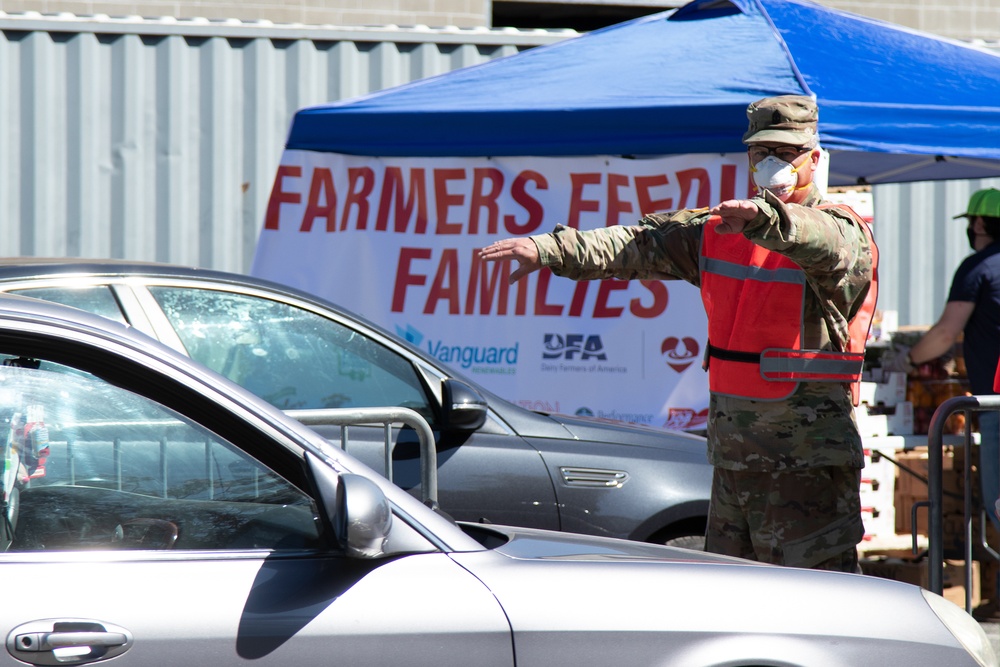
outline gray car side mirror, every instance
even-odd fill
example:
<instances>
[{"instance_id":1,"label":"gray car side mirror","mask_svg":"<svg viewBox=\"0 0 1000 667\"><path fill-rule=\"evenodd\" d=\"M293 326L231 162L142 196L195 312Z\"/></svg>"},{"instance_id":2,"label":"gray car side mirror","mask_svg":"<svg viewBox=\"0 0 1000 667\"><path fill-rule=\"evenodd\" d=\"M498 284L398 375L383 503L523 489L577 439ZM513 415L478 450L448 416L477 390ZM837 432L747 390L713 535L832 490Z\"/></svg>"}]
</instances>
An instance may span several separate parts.
<instances>
[{"instance_id":1,"label":"gray car side mirror","mask_svg":"<svg viewBox=\"0 0 1000 667\"><path fill-rule=\"evenodd\" d=\"M486 421L488 405L486 399L473 387L459 380L450 378L442 381L442 413L443 429L453 431L473 431L481 427Z\"/></svg>"},{"instance_id":2,"label":"gray car side mirror","mask_svg":"<svg viewBox=\"0 0 1000 667\"><path fill-rule=\"evenodd\" d=\"M392 513L388 499L374 482L363 476L345 473L340 475L339 496L338 504L341 512L339 539L347 554L354 557L373 558L383 555L392 524Z\"/></svg>"},{"instance_id":3,"label":"gray car side mirror","mask_svg":"<svg viewBox=\"0 0 1000 667\"><path fill-rule=\"evenodd\" d=\"M359 558L375 558L383 555L392 525L392 513L389 501L377 484L363 476L347 473L338 474L313 456L307 454L307 459L322 498L323 510L332 528L339 547L349 556Z\"/></svg>"}]
</instances>

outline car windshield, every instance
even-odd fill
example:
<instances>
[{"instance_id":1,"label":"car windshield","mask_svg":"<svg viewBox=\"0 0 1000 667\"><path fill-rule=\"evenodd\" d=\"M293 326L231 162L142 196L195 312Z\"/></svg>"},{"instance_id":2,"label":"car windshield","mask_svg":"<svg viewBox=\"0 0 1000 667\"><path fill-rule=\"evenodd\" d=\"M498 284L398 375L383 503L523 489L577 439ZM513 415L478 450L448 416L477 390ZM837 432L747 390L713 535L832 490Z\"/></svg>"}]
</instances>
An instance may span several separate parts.
<instances>
[{"instance_id":1,"label":"car windshield","mask_svg":"<svg viewBox=\"0 0 1000 667\"><path fill-rule=\"evenodd\" d=\"M151 285L150 292L158 302L192 358L241 385L280 409L300 409L397 406L413 409L433 424L434 416L416 372L407 359L356 331L304 309L253 296L212 290Z\"/></svg>"}]
</instances>

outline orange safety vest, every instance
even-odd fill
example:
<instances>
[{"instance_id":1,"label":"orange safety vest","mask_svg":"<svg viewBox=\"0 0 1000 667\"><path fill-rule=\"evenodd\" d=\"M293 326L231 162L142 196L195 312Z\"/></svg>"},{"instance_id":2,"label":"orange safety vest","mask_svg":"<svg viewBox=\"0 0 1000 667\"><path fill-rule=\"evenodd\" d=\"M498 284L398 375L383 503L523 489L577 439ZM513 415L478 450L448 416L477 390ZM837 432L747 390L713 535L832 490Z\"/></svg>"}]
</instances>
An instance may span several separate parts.
<instances>
[{"instance_id":1,"label":"orange safety vest","mask_svg":"<svg viewBox=\"0 0 1000 667\"><path fill-rule=\"evenodd\" d=\"M717 234L714 228L722 221L714 218L707 223L702 236L701 268L701 294L708 318L708 344L704 366L710 367L709 383L712 393L761 400L782 400L792 395L801 381L850 382L854 404L858 406L865 347L876 304L878 251L868 225L849 206L825 205L818 208L837 207L849 213L865 232L872 250L873 272L871 285L862 305L849 323L848 349L843 351L803 349L803 314L807 284L805 274L799 266L781 254L756 245L741 234Z\"/></svg>"}]
</instances>

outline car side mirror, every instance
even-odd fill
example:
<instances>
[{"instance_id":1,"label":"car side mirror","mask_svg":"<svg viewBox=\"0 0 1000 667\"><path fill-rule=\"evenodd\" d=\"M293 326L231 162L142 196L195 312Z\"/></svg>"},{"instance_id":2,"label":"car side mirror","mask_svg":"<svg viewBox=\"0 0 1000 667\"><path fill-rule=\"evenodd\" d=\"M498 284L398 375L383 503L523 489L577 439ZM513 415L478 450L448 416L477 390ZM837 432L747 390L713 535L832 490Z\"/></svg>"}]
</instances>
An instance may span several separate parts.
<instances>
[{"instance_id":1,"label":"car side mirror","mask_svg":"<svg viewBox=\"0 0 1000 667\"><path fill-rule=\"evenodd\" d=\"M348 556L358 558L376 558L383 555L392 525L392 513L389 501L378 485L364 476L348 473L338 474L313 456L307 454L307 458L322 499L323 510L339 546Z\"/></svg>"},{"instance_id":2,"label":"car side mirror","mask_svg":"<svg viewBox=\"0 0 1000 667\"><path fill-rule=\"evenodd\" d=\"M488 404L486 400L476 389L462 381L449 378L442 381L443 413L442 418L444 430L457 431L473 431L481 427L486 421Z\"/></svg>"}]
</instances>

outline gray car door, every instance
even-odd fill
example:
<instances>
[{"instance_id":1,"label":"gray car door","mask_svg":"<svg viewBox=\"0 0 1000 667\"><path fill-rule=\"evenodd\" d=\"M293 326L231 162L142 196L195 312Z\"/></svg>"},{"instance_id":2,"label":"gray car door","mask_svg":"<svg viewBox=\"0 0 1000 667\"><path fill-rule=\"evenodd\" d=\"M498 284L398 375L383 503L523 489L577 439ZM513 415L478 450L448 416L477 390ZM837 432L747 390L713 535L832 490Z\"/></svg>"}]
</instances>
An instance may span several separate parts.
<instances>
[{"instance_id":1,"label":"gray car door","mask_svg":"<svg viewBox=\"0 0 1000 667\"><path fill-rule=\"evenodd\" d=\"M218 428L227 407L204 400L191 408L198 420L178 410L175 396L170 408L143 394L162 386L151 370L142 380L142 394L128 389L128 376L114 384L66 365L0 355L0 409L3 413L0 536L0 570L5 602L0 608L0 630L5 640L0 665L78 665L113 659L115 665L322 665L467 665L513 665L510 628L501 608L487 589L446 554L431 551L384 560L355 560L331 552L317 510L320 500L308 485L293 483L234 442L250 442L275 463L295 454L264 431L231 438ZM199 422L211 414L212 429Z\"/></svg>"}]
</instances>

